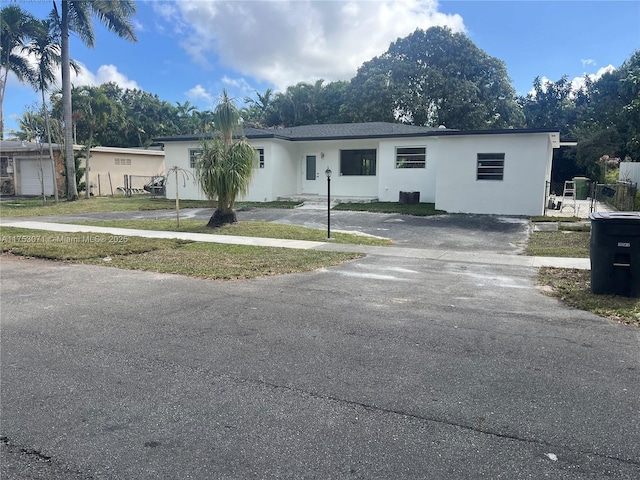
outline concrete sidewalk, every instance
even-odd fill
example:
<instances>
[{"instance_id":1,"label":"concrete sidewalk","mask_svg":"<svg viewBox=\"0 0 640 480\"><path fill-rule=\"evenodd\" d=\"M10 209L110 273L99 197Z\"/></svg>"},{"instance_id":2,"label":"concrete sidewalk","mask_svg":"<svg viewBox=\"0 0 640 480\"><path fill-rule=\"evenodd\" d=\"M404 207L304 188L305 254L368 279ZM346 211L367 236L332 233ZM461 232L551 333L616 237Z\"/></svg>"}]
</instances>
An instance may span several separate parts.
<instances>
[{"instance_id":1,"label":"concrete sidewalk","mask_svg":"<svg viewBox=\"0 0 640 480\"><path fill-rule=\"evenodd\" d=\"M131 229L30 221L11 220L1 222L0 226L50 231L62 233L90 233L120 236L132 236L150 238L180 239L200 242L300 249L311 249L327 251L356 252L372 255L435 260L449 262L536 267L574 268L586 270L590 269L590 260L585 258L536 257L485 252L464 252L443 250L408 248L389 246L370 246L296 240L233 236L209 234Z\"/></svg>"}]
</instances>

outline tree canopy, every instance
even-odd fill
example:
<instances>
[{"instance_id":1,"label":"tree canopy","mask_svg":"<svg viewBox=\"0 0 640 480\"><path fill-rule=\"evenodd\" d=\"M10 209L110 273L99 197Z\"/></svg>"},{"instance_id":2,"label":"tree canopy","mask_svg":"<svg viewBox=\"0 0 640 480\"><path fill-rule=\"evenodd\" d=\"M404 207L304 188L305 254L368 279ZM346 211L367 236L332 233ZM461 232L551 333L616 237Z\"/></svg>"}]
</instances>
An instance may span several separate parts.
<instances>
[{"instance_id":1,"label":"tree canopy","mask_svg":"<svg viewBox=\"0 0 640 480\"><path fill-rule=\"evenodd\" d=\"M555 81L535 77L531 93L516 98L504 62L489 55L474 44L466 35L441 27L434 27L427 30L418 29L408 36L391 43L387 51L363 64L351 80L330 82L319 79L313 83L299 82L278 93L270 89L244 99L244 108L238 109L243 125L266 128L316 124L381 121L469 130L512 128L559 128L562 137L578 140L578 148L558 150L553 172L564 179L577 174L599 175L598 159L604 155L640 161L640 53L636 51L619 67L597 79L585 77L582 87L576 88L566 75ZM63 113L65 93L53 93L51 113L55 120L74 129L77 143L126 147L148 147L155 137L182 134L204 134L213 130L216 113L208 110L200 111L188 101L172 104L151 93L136 89L123 89L112 82L99 87L110 104L106 127L95 128L83 118L80 107L70 109L71 121ZM32 42L31 48L38 50L44 63L39 79L35 69L22 71L20 78L40 89L51 79L46 71L47 63L57 62L64 38L57 33L38 37L31 30L38 22L12 5L3 9L3 32L14 32L2 36L2 81L10 68L20 72L21 59L6 56L9 43L24 46L28 38L40 38L43 44ZM103 2L61 2L67 10L69 24L90 45L93 41L90 14L125 38L134 39L128 18L134 10L134 2L121 0L114 11L102 12ZM79 89L71 89L70 97L77 96ZM48 49L47 41L57 44ZM54 15L59 28L62 21Z\"/></svg>"},{"instance_id":2,"label":"tree canopy","mask_svg":"<svg viewBox=\"0 0 640 480\"><path fill-rule=\"evenodd\" d=\"M473 130L478 129L519 127L524 124L524 118L515 101L515 92L511 85L504 62L487 54L479 48L465 35L443 27L434 27L425 31L419 29L407 37L399 39L382 55L367 62L359 69L348 90L344 110L354 121L397 120L417 125L432 126L444 125L449 128Z\"/></svg>"}]
</instances>

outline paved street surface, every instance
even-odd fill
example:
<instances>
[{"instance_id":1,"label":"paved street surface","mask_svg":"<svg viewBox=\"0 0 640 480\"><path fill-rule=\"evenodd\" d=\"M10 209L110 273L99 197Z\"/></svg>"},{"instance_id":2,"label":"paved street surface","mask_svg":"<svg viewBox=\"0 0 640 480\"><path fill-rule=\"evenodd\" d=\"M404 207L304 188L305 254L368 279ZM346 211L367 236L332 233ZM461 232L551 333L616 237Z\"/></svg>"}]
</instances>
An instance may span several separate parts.
<instances>
[{"instance_id":1,"label":"paved street surface","mask_svg":"<svg viewBox=\"0 0 640 480\"><path fill-rule=\"evenodd\" d=\"M539 292L532 267L370 255L365 258L315 272L243 281L209 281L185 277L3 257L1 261L1 479L240 479L251 478L468 479L484 478L527 479L640 479L640 330L566 307ZM440 242L467 252L518 252L526 236L526 222L509 219L450 217L432 221L400 216L337 216L336 223L347 230L387 230L400 246L418 248ZM312 223L314 218L268 212L241 212L247 216L281 216L270 220Z\"/></svg>"}]
</instances>

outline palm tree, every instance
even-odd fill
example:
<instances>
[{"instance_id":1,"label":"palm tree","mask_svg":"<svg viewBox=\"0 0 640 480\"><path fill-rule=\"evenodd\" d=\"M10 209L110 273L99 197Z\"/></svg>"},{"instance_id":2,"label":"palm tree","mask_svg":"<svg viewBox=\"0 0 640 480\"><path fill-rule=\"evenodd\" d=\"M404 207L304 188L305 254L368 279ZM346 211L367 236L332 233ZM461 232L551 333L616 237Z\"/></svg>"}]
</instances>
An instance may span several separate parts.
<instances>
[{"instance_id":1,"label":"palm tree","mask_svg":"<svg viewBox=\"0 0 640 480\"><path fill-rule=\"evenodd\" d=\"M38 33L33 35L30 43L23 48L24 51L34 56L37 62L35 74L31 80L32 86L41 93L44 118L51 163L55 201L58 202L58 195L57 178L53 153L51 131L48 111L45 98L45 92L49 90L51 86L56 85L55 71L55 67L61 63L61 57L59 39L57 35L51 33L53 29L52 21L42 20L38 22L39 24ZM77 74L80 69L76 62L71 61L71 66Z\"/></svg>"},{"instance_id":2,"label":"palm tree","mask_svg":"<svg viewBox=\"0 0 640 480\"><path fill-rule=\"evenodd\" d=\"M67 178L75 178L75 165L73 153L72 132L72 111L70 66L69 31L75 32L87 47L93 47L95 40L93 28L90 16L94 16L109 30L122 38L132 41L136 41L135 33L129 18L137 11L133 0L96 0L92 1L80 0L60 0L61 6L61 15L54 0L54 7L60 28L61 36L62 79L63 115L65 134L65 158L67 173ZM77 186L72 182L67 182L67 200L74 200L78 198Z\"/></svg>"},{"instance_id":3,"label":"palm tree","mask_svg":"<svg viewBox=\"0 0 640 480\"><path fill-rule=\"evenodd\" d=\"M241 120L240 111L224 89L214 113L214 125L216 129L212 141L202 140L202 154L196 166L196 177L203 191L212 202L217 199L217 206L207 226L214 228L226 224L238 222L234 208L235 200L240 195L246 194L252 174L257 155L255 150L249 143L246 138L233 139L241 130Z\"/></svg>"},{"instance_id":4,"label":"palm tree","mask_svg":"<svg viewBox=\"0 0 640 480\"><path fill-rule=\"evenodd\" d=\"M30 13L23 11L18 5L8 5L0 11L0 127L0 139L4 139L4 127L3 104L9 71L13 71L20 81L31 81L34 73L26 58L18 53L25 45L27 40L37 33L39 26L35 18Z\"/></svg>"},{"instance_id":5,"label":"palm tree","mask_svg":"<svg viewBox=\"0 0 640 480\"><path fill-rule=\"evenodd\" d=\"M255 125L260 127L264 126L264 123L267 111L271 107L273 91L270 87L268 88L263 95L257 91L255 91L257 98L256 100L249 97L245 97L244 102L249 105L247 112Z\"/></svg>"}]
</instances>

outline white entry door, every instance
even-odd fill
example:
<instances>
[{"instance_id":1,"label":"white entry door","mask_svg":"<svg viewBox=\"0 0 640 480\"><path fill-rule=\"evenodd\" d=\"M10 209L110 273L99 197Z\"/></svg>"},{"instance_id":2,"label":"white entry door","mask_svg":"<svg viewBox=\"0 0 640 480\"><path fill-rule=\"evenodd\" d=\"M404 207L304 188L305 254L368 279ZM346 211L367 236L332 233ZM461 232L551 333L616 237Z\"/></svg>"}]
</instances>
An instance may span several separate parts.
<instances>
[{"instance_id":1,"label":"white entry door","mask_svg":"<svg viewBox=\"0 0 640 480\"><path fill-rule=\"evenodd\" d=\"M304 156L302 172L303 177L302 182L302 193L307 194L318 194L319 188L318 184L319 182L319 173L317 169L317 154L308 154Z\"/></svg>"}]
</instances>

